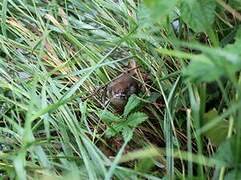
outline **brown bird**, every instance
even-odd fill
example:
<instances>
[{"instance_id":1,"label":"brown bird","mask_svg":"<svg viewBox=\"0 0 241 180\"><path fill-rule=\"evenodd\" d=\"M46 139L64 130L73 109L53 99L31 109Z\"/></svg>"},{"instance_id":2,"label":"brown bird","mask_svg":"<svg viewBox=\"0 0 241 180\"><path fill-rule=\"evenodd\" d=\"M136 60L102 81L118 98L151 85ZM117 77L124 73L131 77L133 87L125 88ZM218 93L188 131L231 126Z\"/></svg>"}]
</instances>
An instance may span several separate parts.
<instances>
[{"instance_id":1,"label":"brown bird","mask_svg":"<svg viewBox=\"0 0 241 180\"><path fill-rule=\"evenodd\" d=\"M136 72L136 68L132 68L132 69L128 71L123 73L118 77L111 82L107 87L107 96L109 99L111 104L116 108L120 110L122 110L126 104L128 99L132 94L137 93L138 89L138 84L137 80L133 78L133 74L134 76Z\"/></svg>"}]
</instances>

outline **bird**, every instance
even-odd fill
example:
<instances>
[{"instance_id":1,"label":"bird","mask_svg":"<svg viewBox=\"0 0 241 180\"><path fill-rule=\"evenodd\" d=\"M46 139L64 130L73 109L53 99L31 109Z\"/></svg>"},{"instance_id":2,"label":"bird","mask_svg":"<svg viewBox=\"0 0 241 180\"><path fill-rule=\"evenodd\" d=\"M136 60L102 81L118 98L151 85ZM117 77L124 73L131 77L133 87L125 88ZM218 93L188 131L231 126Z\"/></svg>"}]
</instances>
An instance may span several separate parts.
<instances>
[{"instance_id":1,"label":"bird","mask_svg":"<svg viewBox=\"0 0 241 180\"><path fill-rule=\"evenodd\" d=\"M138 91L138 81L133 77L136 73L136 67L132 67L131 69L126 72L124 72L119 76L113 80L112 81L107 87L106 91L107 97L108 97L110 102L115 108L122 111L127 102L129 97L133 94L137 93ZM129 63L129 67L131 64L132 63Z\"/></svg>"}]
</instances>

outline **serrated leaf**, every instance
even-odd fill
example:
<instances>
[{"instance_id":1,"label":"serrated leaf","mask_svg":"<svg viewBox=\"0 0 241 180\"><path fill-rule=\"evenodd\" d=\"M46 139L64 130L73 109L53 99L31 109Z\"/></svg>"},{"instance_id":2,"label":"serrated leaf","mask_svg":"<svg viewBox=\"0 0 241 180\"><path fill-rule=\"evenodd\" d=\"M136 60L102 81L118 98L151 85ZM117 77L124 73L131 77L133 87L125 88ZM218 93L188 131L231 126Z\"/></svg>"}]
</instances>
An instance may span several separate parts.
<instances>
[{"instance_id":1,"label":"serrated leaf","mask_svg":"<svg viewBox=\"0 0 241 180\"><path fill-rule=\"evenodd\" d=\"M181 3L180 9L181 11L181 16L185 23L189 25L195 32L207 32L212 25L214 21L215 17L215 13L216 3L214 0L183 0Z\"/></svg>"},{"instance_id":2,"label":"serrated leaf","mask_svg":"<svg viewBox=\"0 0 241 180\"><path fill-rule=\"evenodd\" d=\"M108 127L105 133L107 137L111 137L116 135L116 134L120 133L125 126L124 127L123 123L119 123L117 124L116 124L112 126Z\"/></svg>"},{"instance_id":3,"label":"serrated leaf","mask_svg":"<svg viewBox=\"0 0 241 180\"><path fill-rule=\"evenodd\" d=\"M120 122L122 120L118 115L114 115L114 114L107 110L103 110L99 112L99 116L101 120L108 124L114 122Z\"/></svg>"},{"instance_id":4,"label":"serrated leaf","mask_svg":"<svg viewBox=\"0 0 241 180\"><path fill-rule=\"evenodd\" d=\"M111 128L107 128L107 130L105 132L106 137L110 138L111 137L115 136L118 132Z\"/></svg>"},{"instance_id":5,"label":"serrated leaf","mask_svg":"<svg viewBox=\"0 0 241 180\"><path fill-rule=\"evenodd\" d=\"M123 115L126 117L131 111L137 107L140 103L141 102L139 98L134 94L135 95L130 96L126 105L124 109L124 111Z\"/></svg>"},{"instance_id":6,"label":"serrated leaf","mask_svg":"<svg viewBox=\"0 0 241 180\"><path fill-rule=\"evenodd\" d=\"M134 128L136 127L143 122L148 119L148 116L144 113L140 112L137 112L133 113L128 116L126 124L130 127Z\"/></svg>"},{"instance_id":7,"label":"serrated leaf","mask_svg":"<svg viewBox=\"0 0 241 180\"><path fill-rule=\"evenodd\" d=\"M122 134L126 140L129 138L126 138L130 136L127 134L131 132L126 132L130 130L132 131L135 128L140 124L149 118L148 117L145 113L139 112L135 112L137 113L133 113L128 116L127 120L120 122L108 127L105 133L107 137L111 137L114 136L119 133L122 132Z\"/></svg>"},{"instance_id":8,"label":"serrated leaf","mask_svg":"<svg viewBox=\"0 0 241 180\"><path fill-rule=\"evenodd\" d=\"M124 129L123 127L122 134L122 135L125 141L130 141L133 135L133 129L129 128L130 127L125 127Z\"/></svg>"}]
</instances>

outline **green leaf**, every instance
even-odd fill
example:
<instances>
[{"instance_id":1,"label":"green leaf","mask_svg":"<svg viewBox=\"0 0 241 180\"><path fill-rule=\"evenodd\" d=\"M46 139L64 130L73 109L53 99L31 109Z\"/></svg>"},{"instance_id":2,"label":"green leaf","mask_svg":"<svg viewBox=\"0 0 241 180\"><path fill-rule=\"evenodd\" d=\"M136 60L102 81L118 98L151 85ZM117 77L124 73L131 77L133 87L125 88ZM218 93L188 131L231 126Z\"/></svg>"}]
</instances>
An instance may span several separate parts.
<instances>
[{"instance_id":1,"label":"green leaf","mask_svg":"<svg viewBox=\"0 0 241 180\"><path fill-rule=\"evenodd\" d=\"M124 113L123 114L125 117L134 109L139 105L141 101L140 100L134 93L133 95L129 97L128 101L124 109Z\"/></svg>"},{"instance_id":2,"label":"green leaf","mask_svg":"<svg viewBox=\"0 0 241 180\"><path fill-rule=\"evenodd\" d=\"M118 134L120 132L117 131L113 128L108 127L106 131L105 132L106 137L110 138Z\"/></svg>"},{"instance_id":3,"label":"green leaf","mask_svg":"<svg viewBox=\"0 0 241 180\"><path fill-rule=\"evenodd\" d=\"M131 132L129 131L133 131L133 129L137 127L137 126L149 118L148 117L145 113L140 112L136 112L129 115L127 119L124 121L119 122L113 125L108 127L105 133L107 137L111 137L116 135L121 132L126 141L127 140L132 137Z\"/></svg>"},{"instance_id":4,"label":"green leaf","mask_svg":"<svg viewBox=\"0 0 241 180\"><path fill-rule=\"evenodd\" d=\"M241 168L237 168L237 169L232 170L225 175L224 180L228 180L241 179Z\"/></svg>"},{"instance_id":5,"label":"green leaf","mask_svg":"<svg viewBox=\"0 0 241 180\"><path fill-rule=\"evenodd\" d=\"M239 0L230 0L229 3L232 7L239 11L241 11L241 1Z\"/></svg>"},{"instance_id":6,"label":"green leaf","mask_svg":"<svg viewBox=\"0 0 241 180\"><path fill-rule=\"evenodd\" d=\"M163 24L165 21L166 23L166 16L167 16L174 10L177 0L162 1L160 0L144 0L144 4L139 7L138 13L139 25L141 28L146 27L151 27L154 23L158 23Z\"/></svg>"},{"instance_id":7,"label":"green leaf","mask_svg":"<svg viewBox=\"0 0 241 180\"><path fill-rule=\"evenodd\" d=\"M183 76L187 78L188 80L196 82L201 82L205 81L206 82L210 82L215 80L219 78L224 72L221 68L217 68L215 64L212 61L212 60L207 57L203 55L199 55L197 59L191 61L191 62L188 66L188 67L183 70Z\"/></svg>"},{"instance_id":8,"label":"green leaf","mask_svg":"<svg viewBox=\"0 0 241 180\"><path fill-rule=\"evenodd\" d=\"M122 121L121 117L117 116L119 115L114 115L114 114L107 110L101 110L103 111L99 111L99 116L101 120L108 124L112 123L113 122L118 122Z\"/></svg>"},{"instance_id":9,"label":"green leaf","mask_svg":"<svg viewBox=\"0 0 241 180\"><path fill-rule=\"evenodd\" d=\"M241 26L240 26L236 34L235 41L233 44L229 44L223 49L225 50L230 53L231 53L235 54L239 56L239 58L241 57L241 50L240 52L241 46ZM240 61L239 61L240 59L238 59L237 61L239 62L233 62L236 63L240 63ZM229 59L231 60L231 56Z\"/></svg>"},{"instance_id":10,"label":"green leaf","mask_svg":"<svg viewBox=\"0 0 241 180\"><path fill-rule=\"evenodd\" d=\"M140 112L137 112L130 114L127 119L127 125L133 128L137 127L137 126L149 118L148 117L145 113Z\"/></svg>"},{"instance_id":11,"label":"green leaf","mask_svg":"<svg viewBox=\"0 0 241 180\"><path fill-rule=\"evenodd\" d=\"M129 128L130 127L125 127L124 129L123 127L122 134L122 135L125 141L127 141L131 140L131 139L133 135L133 129Z\"/></svg>"},{"instance_id":12,"label":"green leaf","mask_svg":"<svg viewBox=\"0 0 241 180\"><path fill-rule=\"evenodd\" d=\"M151 103L153 103L157 101L157 99L161 97L160 93L155 92L151 92L150 96L149 96L145 99Z\"/></svg>"},{"instance_id":13,"label":"green leaf","mask_svg":"<svg viewBox=\"0 0 241 180\"><path fill-rule=\"evenodd\" d=\"M206 32L210 30L208 29L209 27L210 29L214 21L215 15L216 2L213 0L183 0L181 3L180 9L181 11L181 16L185 23L189 25L195 32Z\"/></svg>"},{"instance_id":14,"label":"green leaf","mask_svg":"<svg viewBox=\"0 0 241 180\"><path fill-rule=\"evenodd\" d=\"M176 0L163 1L157 0L144 0L144 5L145 3L146 7L150 9L150 14L151 16L154 21L159 21L163 20L160 18L164 18L167 15L172 11L173 11L174 8L176 4Z\"/></svg>"},{"instance_id":15,"label":"green leaf","mask_svg":"<svg viewBox=\"0 0 241 180\"><path fill-rule=\"evenodd\" d=\"M212 48L194 44L193 45L195 49L202 51L202 54L198 55L195 56L195 59L192 59L190 64L183 70L183 74L187 79L191 81L202 82L210 82L215 80L221 77L221 76L225 76L234 75L237 71L241 70L241 50L240 52L241 46L241 29L238 30L235 40L235 43L227 45L225 48Z\"/></svg>"},{"instance_id":16,"label":"green leaf","mask_svg":"<svg viewBox=\"0 0 241 180\"><path fill-rule=\"evenodd\" d=\"M113 125L109 127L108 127L105 133L105 134L107 137L111 137L116 135L122 131L122 130L125 126L124 127L123 123L118 123Z\"/></svg>"},{"instance_id":17,"label":"green leaf","mask_svg":"<svg viewBox=\"0 0 241 180\"><path fill-rule=\"evenodd\" d=\"M211 142L217 145L218 145L226 139L229 127L229 123L228 122L223 120L213 128L207 131L202 135L204 135L211 140ZM216 109L214 109L204 114L204 125L208 124L209 123L218 116L218 111L217 113Z\"/></svg>"},{"instance_id":18,"label":"green leaf","mask_svg":"<svg viewBox=\"0 0 241 180\"><path fill-rule=\"evenodd\" d=\"M148 173L155 165L153 162L154 161L150 158L143 158L145 159L140 159L137 164L135 168L137 171L142 172Z\"/></svg>"},{"instance_id":19,"label":"green leaf","mask_svg":"<svg viewBox=\"0 0 241 180\"><path fill-rule=\"evenodd\" d=\"M238 160L236 155L238 154L238 150L236 146L237 140L237 136L232 136L232 137L227 139L219 145L219 146L216 153L215 152L214 158L225 162L226 163L233 166L236 162L241 162L240 156Z\"/></svg>"},{"instance_id":20,"label":"green leaf","mask_svg":"<svg viewBox=\"0 0 241 180\"><path fill-rule=\"evenodd\" d=\"M87 105L86 100L85 102L81 102L80 105L81 118L82 122L86 117L87 109Z\"/></svg>"}]
</instances>

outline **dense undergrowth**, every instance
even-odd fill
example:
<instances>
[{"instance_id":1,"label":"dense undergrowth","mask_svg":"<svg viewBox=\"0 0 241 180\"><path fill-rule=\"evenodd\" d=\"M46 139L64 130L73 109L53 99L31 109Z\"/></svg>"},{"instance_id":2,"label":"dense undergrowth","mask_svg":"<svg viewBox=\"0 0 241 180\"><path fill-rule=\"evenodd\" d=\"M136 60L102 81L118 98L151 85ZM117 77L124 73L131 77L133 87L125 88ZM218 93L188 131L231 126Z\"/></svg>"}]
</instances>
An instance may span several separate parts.
<instances>
[{"instance_id":1,"label":"dense undergrowth","mask_svg":"<svg viewBox=\"0 0 241 180\"><path fill-rule=\"evenodd\" d=\"M0 132L0 177L7 179L146 179L212 179L240 179L241 149L241 31L240 27L241 15L241 0L171 0L167 1L151 0L136 1L132 0L67 0L63 1L53 0L1 0L0 5ZM130 60L135 60L138 66L139 92L130 97L123 113L119 113L108 103L105 97L105 86L123 71Z\"/></svg>"}]
</instances>

